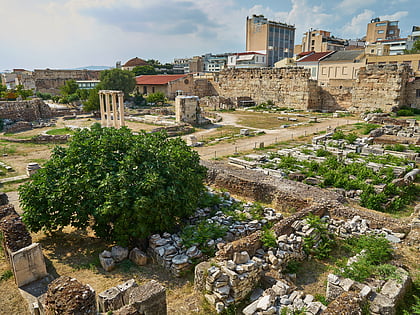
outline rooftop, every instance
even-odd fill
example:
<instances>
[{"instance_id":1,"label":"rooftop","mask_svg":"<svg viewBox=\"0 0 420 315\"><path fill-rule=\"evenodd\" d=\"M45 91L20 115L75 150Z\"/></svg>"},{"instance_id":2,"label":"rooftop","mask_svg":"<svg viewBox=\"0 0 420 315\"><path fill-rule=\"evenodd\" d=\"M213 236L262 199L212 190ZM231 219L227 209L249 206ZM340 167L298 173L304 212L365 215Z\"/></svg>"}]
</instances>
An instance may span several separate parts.
<instances>
[{"instance_id":1,"label":"rooftop","mask_svg":"<svg viewBox=\"0 0 420 315\"><path fill-rule=\"evenodd\" d=\"M347 51L338 51L333 54L330 55L323 59L323 61L353 61L357 59L363 54L364 54L364 50L349 50Z\"/></svg>"},{"instance_id":2,"label":"rooftop","mask_svg":"<svg viewBox=\"0 0 420 315\"><path fill-rule=\"evenodd\" d=\"M148 63L144 60L140 58L136 57L135 57L126 62L123 66L124 67L130 67L141 66L148 65Z\"/></svg>"},{"instance_id":3,"label":"rooftop","mask_svg":"<svg viewBox=\"0 0 420 315\"><path fill-rule=\"evenodd\" d=\"M187 76L186 74L181 74L179 75L143 75L136 77L136 84L139 85L163 85L167 84L172 81L174 81Z\"/></svg>"},{"instance_id":4,"label":"rooftop","mask_svg":"<svg viewBox=\"0 0 420 315\"><path fill-rule=\"evenodd\" d=\"M305 56L296 61L297 62L312 62L319 61L329 55L333 54L335 52L331 51L327 51L329 52L316 52Z\"/></svg>"}]
</instances>

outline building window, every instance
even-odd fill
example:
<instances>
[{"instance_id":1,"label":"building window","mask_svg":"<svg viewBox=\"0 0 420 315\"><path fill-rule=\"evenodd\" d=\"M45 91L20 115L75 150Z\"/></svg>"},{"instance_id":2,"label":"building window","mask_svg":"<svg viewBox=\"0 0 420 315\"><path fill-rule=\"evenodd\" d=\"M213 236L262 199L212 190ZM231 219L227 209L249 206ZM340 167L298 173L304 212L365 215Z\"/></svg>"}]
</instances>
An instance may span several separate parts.
<instances>
[{"instance_id":1,"label":"building window","mask_svg":"<svg viewBox=\"0 0 420 315\"><path fill-rule=\"evenodd\" d=\"M398 26L398 22L396 21L392 22L391 23L390 21L389 26Z\"/></svg>"},{"instance_id":2,"label":"building window","mask_svg":"<svg viewBox=\"0 0 420 315\"><path fill-rule=\"evenodd\" d=\"M416 98L420 98L420 89L416 89Z\"/></svg>"},{"instance_id":3,"label":"building window","mask_svg":"<svg viewBox=\"0 0 420 315\"><path fill-rule=\"evenodd\" d=\"M394 35L395 33L395 31L393 30L389 30L388 33L390 35Z\"/></svg>"},{"instance_id":4,"label":"building window","mask_svg":"<svg viewBox=\"0 0 420 315\"><path fill-rule=\"evenodd\" d=\"M379 34L383 34L384 32L384 30L378 30L377 33Z\"/></svg>"},{"instance_id":5,"label":"building window","mask_svg":"<svg viewBox=\"0 0 420 315\"><path fill-rule=\"evenodd\" d=\"M152 87L152 93L155 93L155 87Z\"/></svg>"},{"instance_id":6,"label":"building window","mask_svg":"<svg viewBox=\"0 0 420 315\"><path fill-rule=\"evenodd\" d=\"M385 26L388 24L385 22L381 22L383 23L378 23L377 22L376 27Z\"/></svg>"},{"instance_id":7,"label":"building window","mask_svg":"<svg viewBox=\"0 0 420 315\"><path fill-rule=\"evenodd\" d=\"M147 94L147 86L143 86L143 94Z\"/></svg>"}]
</instances>

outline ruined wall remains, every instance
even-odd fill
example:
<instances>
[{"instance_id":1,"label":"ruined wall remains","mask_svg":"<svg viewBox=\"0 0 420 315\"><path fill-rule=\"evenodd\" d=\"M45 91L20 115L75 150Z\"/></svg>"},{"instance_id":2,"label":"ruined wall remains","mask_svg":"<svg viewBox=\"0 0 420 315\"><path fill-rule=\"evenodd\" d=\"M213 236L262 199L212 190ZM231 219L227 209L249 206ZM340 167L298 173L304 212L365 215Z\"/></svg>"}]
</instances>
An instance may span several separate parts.
<instances>
[{"instance_id":1,"label":"ruined wall remains","mask_svg":"<svg viewBox=\"0 0 420 315\"><path fill-rule=\"evenodd\" d=\"M310 80L310 75L309 70L301 68L261 68L257 69L228 69L221 71L215 79L214 86L219 96L228 98L241 97L249 97L257 103L265 102L269 100L273 101L277 105L283 107L289 107L299 109L315 109L319 108L319 100L318 89L316 81Z\"/></svg>"},{"instance_id":2,"label":"ruined wall remains","mask_svg":"<svg viewBox=\"0 0 420 315\"><path fill-rule=\"evenodd\" d=\"M374 65L370 65L360 69L352 91L352 106L350 110L358 112L373 111L371 110L379 109L385 112L389 112L395 109L407 104L406 91L406 87L409 77L409 67L405 65L388 65L382 66Z\"/></svg>"},{"instance_id":3,"label":"ruined wall remains","mask_svg":"<svg viewBox=\"0 0 420 315\"><path fill-rule=\"evenodd\" d=\"M0 101L0 119L8 119L16 121L33 121L45 118L52 118L52 112L49 106L39 99L33 99L35 100L21 101Z\"/></svg>"},{"instance_id":4,"label":"ruined wall remains","mask_svg":"<svg viewBox=\"0 0 420 315\"><path fill-rule=\"evenodd\" d=\"M59 88L64 85L66 81L71 80L99 80L100 71L94 70L58 70L44 69L46 70L35 69L32 76L35 83L36 91L44 93L50 93L55 95L60 92Z\"/></svg>"},{"instance_id":5,"label":"ruined wall remains","mask_svg":"<svg viewBox=\"0 0 420 315\"><path fill-rule=\"evenodd\" d=\"M407 104L408 105L412 107L419 108L420 110L420 78L417 78L411 82L408 83L406 88Z\"/></svg>"},{"instance_id":6,"label":"ruined wall remains","mask_svg":"<svg viewBox=\"0 0 420 315\"><path fill-rule=\"evenodd\" d=\"M320 109L331 112L337 110L346 110L352 106L352 93L354 82L354 80L330 80L328 85L320 86L320 99L321 107Z\"/></svg>"}]
</instances>

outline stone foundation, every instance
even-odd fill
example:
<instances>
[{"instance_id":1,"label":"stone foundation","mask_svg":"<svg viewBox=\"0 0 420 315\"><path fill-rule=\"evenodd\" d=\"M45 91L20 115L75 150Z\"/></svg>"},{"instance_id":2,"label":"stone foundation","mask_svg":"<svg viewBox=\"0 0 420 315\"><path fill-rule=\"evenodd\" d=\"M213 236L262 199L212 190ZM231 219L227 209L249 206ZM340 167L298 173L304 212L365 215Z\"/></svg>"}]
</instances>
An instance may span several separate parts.
<instances>
[{"instance_id":1,"label":"stone foundation","mask_svg":"<svg viewBox=\"0 0 420 315\"><path fill-rule=\"evenodd\" d=\"M0 119L9 119L15 121L26 121L30 122L45 118L52 118L52 112L49 106L39 99L33 99L35 100L21 101L0 101Z\"/></svg>"}]
</instances>

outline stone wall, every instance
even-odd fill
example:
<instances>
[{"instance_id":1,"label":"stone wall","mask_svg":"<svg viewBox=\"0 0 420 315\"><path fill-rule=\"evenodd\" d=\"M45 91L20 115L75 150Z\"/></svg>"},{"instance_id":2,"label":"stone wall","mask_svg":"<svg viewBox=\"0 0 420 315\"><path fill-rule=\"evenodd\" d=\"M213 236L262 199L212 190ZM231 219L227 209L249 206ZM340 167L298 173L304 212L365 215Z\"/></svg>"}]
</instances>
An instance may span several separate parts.
<instances>
[{"instance_id":1,"label":"stone wall","mask_svg":"<svg viewBox=\"0 0 420 315\"><path fill-rule=\"evenodd\" d=\"M417 78L413 81L408 83L407 86L406 92L407 94L407 105L412 106L410 107L420 108L420 96L417 96L418 91L420 91L420 78Z\"/></svg>"},{"instance_id":2,"label":"stone wall","mask_svg":"<svg viewBox=\"0 0 420 315\"><path fill-rule=\"evenodd\" d=\"M352 105L352 93L353 87L344 85L333 86L331 85L320 87L321 110L325 110L329 112L340 110L344 110L350 108ZM344 81L351 81L349 80L341 80Z\"/></svg>"},{"instance_id":3,"label":"stone wall","mask_svg":"<svg viewBox=\"0 0 420 315\"><path fill-rule=\"evenodd\" d=\"M35 69L32 76L35 83L36 91L44 93L50 93L55 95L60 92L59 88L64 85L66 81L71 80L99 80L100 71L94 70L63 70L39 69Z\"/></svg>"},{"instance_id":4,"label":"stone wall","mask_svg":"<svg viewBox=\"0 0 420 315\"><path fill-rule=\"evenodd\" d=\"M0 119L8 119L16 121L33 121L45 118L52 118L52 112L49 106L39 99L33 99L35 100L19 101L0 101Z\"/></svg>"},{"instance_id":5,"label":"stone wall","mask_svg":"<svg viewBox=\"0 0 420 315\"><path fill-rule=\"evenodd\" d=\"M215 79L214 86L219 96L227 98L242 97L249 97L257 103L261 103L270 100L274 102L277 106L286 107L290 107L298 109L315 109L319 107L319 103L318 90L316 81L310 80L310 75L309 70L301 68L261 68L257 69L228 69L221 71Z\"/></svg>"},{"instance_id":6,"label":"stone wall","mask_svg":"<svg viewBox=\"0 0 420 315\"><path fill-rule=\"evenodd\" d=\"M352 106L350 109L353 111L360 112L371 111L376 109L380 109L385 112L389 112L395 109L407 104L406 91L406 87L409 77L409 68L404 65L389 65L383 66L371 65L360 69L352 91Z\"/></svg>"}]
</instances>

